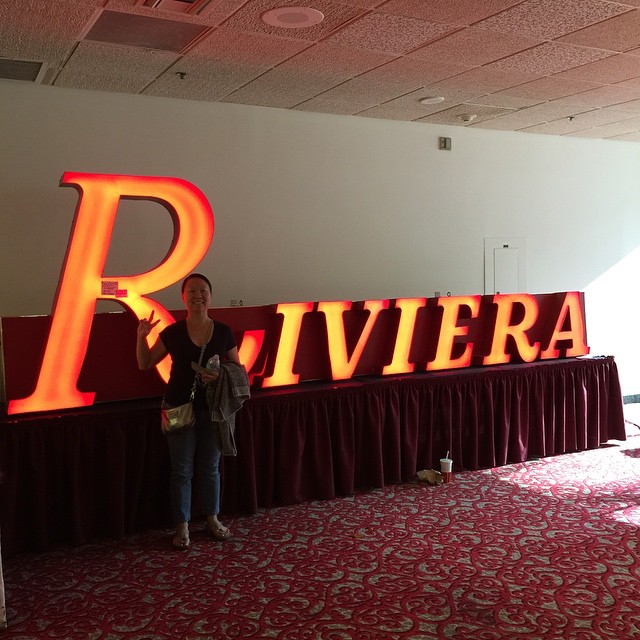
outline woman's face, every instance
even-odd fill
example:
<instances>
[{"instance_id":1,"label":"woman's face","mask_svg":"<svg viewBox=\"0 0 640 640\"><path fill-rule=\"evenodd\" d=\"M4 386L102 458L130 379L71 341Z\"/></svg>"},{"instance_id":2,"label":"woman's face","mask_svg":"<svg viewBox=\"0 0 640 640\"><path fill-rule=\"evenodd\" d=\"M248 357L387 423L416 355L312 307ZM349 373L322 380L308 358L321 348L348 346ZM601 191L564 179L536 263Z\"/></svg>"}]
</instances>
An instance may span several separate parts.
<instances>
[{"instance_id":1,"label":"woman's face","mask_svg":"<svg viewBox=\"0 0 640 640\"><path fill-rule=\"evenodd\" d=\"M211 292L206 281L197 277L189 279L186 283L183 294L182 293L183 300L188 310L208 309L211 302Z\"/></svg>"}]
</instances>

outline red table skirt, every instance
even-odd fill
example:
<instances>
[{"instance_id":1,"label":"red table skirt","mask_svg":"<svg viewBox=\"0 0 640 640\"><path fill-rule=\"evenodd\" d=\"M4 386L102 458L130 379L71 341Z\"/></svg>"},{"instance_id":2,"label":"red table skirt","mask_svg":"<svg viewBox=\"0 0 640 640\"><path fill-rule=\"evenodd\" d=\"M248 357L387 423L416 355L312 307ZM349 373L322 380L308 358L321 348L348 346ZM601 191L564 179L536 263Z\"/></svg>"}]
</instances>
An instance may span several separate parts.
<instances>
[{"instance_id":1,"label":"red table skirt","mask_svg":"<svg viewBox=\"0 0 640 640\"><path fill-rule=\"evenodd\" d=\"M493 467L537 457L594 448L610 439L625 439L622 397L614 358L604 357L410 375L394 378L364 378L337 384L305 384L289 389L257 390L236 416L237 457L223 460L223 514L249 514L263 508L352 494L355 490L413 479L419 469L438 468L438 460L449 451L456 471ZM159 399L100 405L73 412L5 418L0 421L0 469L4 475L0 506L0 529L4 557L25 551L40 551L62 544L81 544L104 536L120 538L136 531L170 525L168 498L169 461L167 449L159 425Z\"/></svg>"}]
</instances>

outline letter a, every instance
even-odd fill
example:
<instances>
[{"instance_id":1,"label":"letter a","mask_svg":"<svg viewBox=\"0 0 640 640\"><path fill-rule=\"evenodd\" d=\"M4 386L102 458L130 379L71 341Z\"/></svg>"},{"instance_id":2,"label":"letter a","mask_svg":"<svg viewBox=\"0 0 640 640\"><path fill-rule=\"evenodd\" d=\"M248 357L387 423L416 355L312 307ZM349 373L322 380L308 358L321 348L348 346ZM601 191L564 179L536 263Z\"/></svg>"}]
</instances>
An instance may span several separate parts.
<instances>
[{"instance_id":1,"label":"letter a","mask_svg":"<svg viewBox=\"0 0 640 640\"><path fill-rule=\"evenodd\" d=\"M589 354L590 349L586 343L586 333L581 294L577 292L567 292L547 348L541 352L541 360L560 358L559 341L571 341L572 346L566 349L565 357L575 357ZM568 328L562 329L568 324Z\"/></svg>"},{"instance_id":2,"label":"letter a","mask_svg":"<svg viewBox=\"0 0 640 640\"><path fill-rule=\"evenodd\" d=\"M109 175L66 172L60 186L74 186L80 193L71 237L54 307L52 323L35 391L30 397L10 401L8 408L10 414L92 405L95 392L82 393L76 387L86 352L97 299L114 300L130 308L138 318L148 317L152 310L161 321L149 338L153 338L175 320L163 306L143 295L169 286L189 273L205 255L213 237L214 223L213 213L205 196L192 184L175 178ZM170 213L174 222L174 237L171 249L162 262L152 270L138 275L122 277L104 277L103 272L120 198L146 199L160 202ZM160 373L166 378L166 360L164 372L159 366Z\"/></svg>"}]
</instances>

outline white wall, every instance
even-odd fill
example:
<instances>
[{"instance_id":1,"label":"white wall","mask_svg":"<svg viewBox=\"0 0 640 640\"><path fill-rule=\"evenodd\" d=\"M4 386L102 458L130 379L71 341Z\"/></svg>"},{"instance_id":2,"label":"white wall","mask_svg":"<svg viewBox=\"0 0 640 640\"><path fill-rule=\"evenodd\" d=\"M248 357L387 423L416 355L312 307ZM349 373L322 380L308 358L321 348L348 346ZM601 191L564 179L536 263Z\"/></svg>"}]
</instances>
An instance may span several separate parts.
<instances>
[{"instance_id":1,"label":"white wall","mask_svg":"<svg viewBox=\"0 0 640 640\"><path fill-rule=\"evenodd\" d=\"M57 186L64 171L176 176L191 181L205 193L216 215L216 231L209 253L199 268L213 279L216 306L228 306L232 298L250 305L299 300L380 298L431 295L437 290L460 294L484 292L484 237L523 237L527 246L527 289L531 292L586 290L589 310L602 307L602 287L588 288L640 246L640 144L449 127L231 105L59 89L0 80L0 256L0 316L50 313L77 201L76 190ZM166 210L152 203L128 202L121 207L105 275L130 274L154 267L168 249L172 230ZM623 391L628 394L640 392L635 372L640 346L613 344L616 328L607 321L588 326L592 353L614 353L624 374ZM176 286L156 295L170 309L180 305ZM624 305L608 303L610 323L627 311ZM453 151L439 151L437 141L441 134L453 138ZM638 298L635 273L627 284L630 297Z\"/></svg>"}]
</instances>

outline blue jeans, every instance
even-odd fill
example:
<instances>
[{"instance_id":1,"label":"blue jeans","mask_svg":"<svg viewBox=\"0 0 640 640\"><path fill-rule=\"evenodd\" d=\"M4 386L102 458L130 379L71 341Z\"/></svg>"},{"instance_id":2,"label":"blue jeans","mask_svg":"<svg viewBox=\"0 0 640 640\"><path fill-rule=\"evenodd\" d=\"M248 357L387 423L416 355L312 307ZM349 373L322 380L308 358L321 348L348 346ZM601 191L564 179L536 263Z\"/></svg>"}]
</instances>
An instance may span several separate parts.
<instances>
[{"instance_id":1,"label":"blue jeans","mask_svg":"<svg viewBox=\"0 0 640 640\"><path fill-rule=\"evenodd\" d=\"M214 430L207 411L196 410L196 422L193 427L172 433L167 435L171 464L170 492L171 504L171 511L174 523L189 522L191 517L192 481L194 470L202 509L205 515L218 515L220 508L220 480L219 463L221 454L214 437Z\"/></svg>"}]
</instances>

